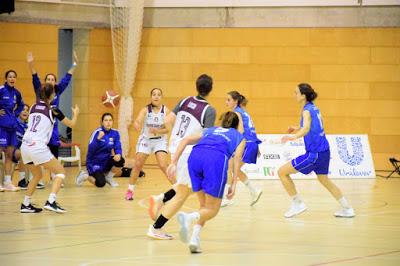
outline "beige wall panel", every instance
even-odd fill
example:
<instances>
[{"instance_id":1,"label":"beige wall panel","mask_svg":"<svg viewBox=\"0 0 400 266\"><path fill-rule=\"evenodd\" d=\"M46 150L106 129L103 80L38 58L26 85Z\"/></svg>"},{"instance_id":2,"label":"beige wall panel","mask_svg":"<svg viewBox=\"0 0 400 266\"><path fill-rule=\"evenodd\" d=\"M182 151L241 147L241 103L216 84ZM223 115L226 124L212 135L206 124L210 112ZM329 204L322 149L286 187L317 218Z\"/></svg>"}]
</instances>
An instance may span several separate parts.
<instances>
[{"instance_id":1,"label":"beige wall panel","mask_svg":"<svg viewBox=\"0 0 400 266\"><path fill-rule=\"evenodd\" d=\"M139 64L137 72L137 77L136 75L137 80L148 80L146 81L155 80L177 80L175 81L182 80L188 81L192 80L192 65L188 64Z\"/></svg>"},{"instance_id":2,"label":"beige wall panel","mask_svg":"<svg viewBox=\"0 0 400 266\"><path fill-rule=\"evenodd\" d=\"M375 47L371 48L371 62L374 64L400 64L400 48L386 47L378 47L374 48Z\"/></svg>"},{"instance_id":3,"label":"beige wall panel","mask_svg":"<svg viewBox=\"0 0 400 266\"><path fill-rule=\"evenodd\" d=\"M369 138L370 143L372 151L372 152L377 153L395 153L400 151L400 135L394 136L384 136L370 135Z\"/></svg>"},{"instance_id":4,"label":"beige wall panel","mask_svg":"<svg viewBox=\"0 0 400 266\"><path fill-rule=\"evenodd\" d=\"M371 83L370 94L371 95L371 99L382 100L400 100L400 82L381 82L377 83Z\"/></svg>"},{"instance_id":5,"label":"beige wall panel","mask_svg":"<svg viewBox=\"0 0 400 266\"><path fill-rule=\"evenodd\" d=\"M392 118L372 118L371 121L371 130L370 134L375 135L390 135L399 136L400 134L400 119Z\"/></svg>"},{"instance_id":6,"label":"beige wall panel","mask_svg":"<svg viewBox=\"0 0 400 266\"><path fill-rule=\"evenodd\" d=\"M142 46L192 46L193 44L192 33L193 35L193 29L177 28L144 28L142 34Z\"/></svg>"}]
</instances>

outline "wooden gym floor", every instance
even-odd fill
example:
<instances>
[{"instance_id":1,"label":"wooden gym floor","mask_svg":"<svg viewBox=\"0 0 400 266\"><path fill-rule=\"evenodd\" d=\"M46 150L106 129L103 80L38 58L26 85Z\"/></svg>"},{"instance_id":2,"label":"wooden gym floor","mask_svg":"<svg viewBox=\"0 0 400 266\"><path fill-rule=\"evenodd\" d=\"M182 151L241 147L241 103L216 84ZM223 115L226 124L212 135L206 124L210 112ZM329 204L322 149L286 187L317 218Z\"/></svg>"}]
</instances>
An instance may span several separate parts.
<instances>
[{"instance_id":1,"label":"wooden gym floor","mask_svg":"<svg viewBox=\"0 0 400 266\"><path fill-rule=\"evenodd\" d=\"M146 177L140 181L137 187L136 199L130 203L123 199L127 184L127 178L116 178L121 187L99 189L86 184L82 187L77 187L73 184L77 168L67 168L67 176L66 187L59 193L58 202L69 211L65 214L58 214L45 211L39 214L19 214L19 208L24 192L0 192L0 265L213 265L396 265L400 265L400 179L384 179L336 180L353 205L357 215L354 219L334 218L332 214L339 206L316 180L304 180L295 182L308 207L308 211L293 219L286 219L282 217L290 202L279 181L256 181L265 190L260 200L254 207L249 207L249 194L243 185L239 186L234 205L222 209L216 218L207 224L201 235L203 254L191 255L184 244L177 239L169 241L159 241L146 238L146 232L151 222L147 215L147 197L167 189L168 185L158 169L146 169ZM32 201L41 207L48 197L49 187L44 190L37 190ZM173 218L165 229L178 238L178 224ZM186 204L184 210L189 211L197 208L197 198L191 197Z\"/></svg>"}]
</instances>

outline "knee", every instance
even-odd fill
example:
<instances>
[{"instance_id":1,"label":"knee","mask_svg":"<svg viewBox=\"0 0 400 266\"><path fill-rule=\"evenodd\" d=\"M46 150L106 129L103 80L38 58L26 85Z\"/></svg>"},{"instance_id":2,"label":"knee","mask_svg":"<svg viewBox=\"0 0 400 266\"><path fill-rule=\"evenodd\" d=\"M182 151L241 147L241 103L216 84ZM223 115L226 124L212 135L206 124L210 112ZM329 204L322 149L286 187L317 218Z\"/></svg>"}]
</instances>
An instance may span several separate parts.
<instances>
[{"instance_id":1,"label":"knee","mask_svg":"<svg viewBox=\"0 0 400 266\"><path fill-rule=\"evenodd\" d=\"M106 185L106 181L104 180L96 180L95 183L96 187L104 187Z\"/></svg>"},{"instance_id":2,"label":"knee","mask_svg":"<svg viewBox=\"0 0 400 266\"><path fill-rule=\"evenodd\" d=\"M281 166L278 170L278 174L279 178L283 179L281 178L284 177L286 174L284 170L283 170Z\"/></svg>"}]
</instances>

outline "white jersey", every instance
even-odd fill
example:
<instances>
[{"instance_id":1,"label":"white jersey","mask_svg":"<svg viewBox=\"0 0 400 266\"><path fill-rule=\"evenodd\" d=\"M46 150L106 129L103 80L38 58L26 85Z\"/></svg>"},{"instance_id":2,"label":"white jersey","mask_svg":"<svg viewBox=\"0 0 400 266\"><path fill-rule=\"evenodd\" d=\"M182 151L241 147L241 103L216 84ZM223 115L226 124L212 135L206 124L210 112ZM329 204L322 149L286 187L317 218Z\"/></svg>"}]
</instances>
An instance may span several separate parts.
<instances>
[{"instance_id":1,"label":"white jersey","mask_svg":"<svg viewBox=\"0 0 400 266\"><path fill-rule=\"evenodd\" d=\"M182 139L190 135L202 133L204 128L204 117L207 109L210 106L207 101L193 97L189 97L184 99L180 104L178 113L176 115L176 119L171 133L169 149L170 153L175 153L178 146ZM183 153L190 153L193 145L187 145Z\"/></svg>"},{"instance_id":2,"label":"white jersey","mask_svg":"<svg viewBox=\"0 0 400 266\"><path fill-rule=\"evenodd\" d=\"M151 128L155 128L159 129L164 127L165 120L166 114L165 106L163 104L161 107L160 111L157 113L154 112L152 107L150 103L147 107L147 113L144 122L143 127L140 135L150 139L151 138L160 137L160 135L156 135L149 132L150 127ZM161 137L166 139L167 134L162 134Z\"/></svg>"},{"instance_id":3,"label":"white jersey","mask_svg":"<svg viewBox=\"0 0 400 266\"><path fill-rule=\"evenodd\" d=\"M37 143L45 144L47 145L51 137L53 129L54 123L54 119L52 109L42 101L37 102L39 103L34 104L31 108L28 123L28 128L25 133L22 140L27 146ZM61 112L59 113L63 116ZM57 108L57 112L59 111Z\"/></svg>"}]
</instances>

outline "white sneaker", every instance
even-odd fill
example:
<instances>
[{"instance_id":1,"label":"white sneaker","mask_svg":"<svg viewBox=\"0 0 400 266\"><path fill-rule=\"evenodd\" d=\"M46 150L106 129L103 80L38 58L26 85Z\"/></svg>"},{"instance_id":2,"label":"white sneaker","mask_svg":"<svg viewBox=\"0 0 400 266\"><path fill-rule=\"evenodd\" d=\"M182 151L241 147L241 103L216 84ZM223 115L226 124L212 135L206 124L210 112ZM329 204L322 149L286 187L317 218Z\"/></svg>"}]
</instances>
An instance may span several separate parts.
<instances>
[{"instance_id":1,"label":"white sneaker","mask_svg":"<svg viewBox=\"0 0 400 266\"><path fill-rule=\"evenodd\" d=\"M290 208L284 215L286 218L290 218L295 216L307 210L307 208L304 202L297 203L293 202Z\"/></svg>"},{"instance_id":2,"label":"white sneaker","mask_svg":"<svg viewBox=\"0 0 400 266\"><path fill-rule=\"evenodd\" d=\"M202 253L201 247L200 246L200 239L199 235L193 236L195 235L193 235L190 240L189 245L188 244L191 253Z\"/></svg>"},{"instance_id":3,"label":"white sneaker","mask_svg":"<svg viewBox=\"0 0 400 266\"><path fill-rule=\"evenodd\" d=\"M164 232L160 229L156 229L152 226L154 225L150 225L147 234L147 236L154 239L161 240L172 240L173 238L173 236L168 234Z\"/></svg>"},{"instance_id":4,"label":"white sneaker","mask_svg":"<svg viewBox=\"0 0 400 266\"><path fill-rule=\"evenodd\" d=\"M77 187L78 186L82 186L84 182L88 179L89 176L85 171L81 170L78 175L77 175L75 179Z\"/></svg>"},{"instance_id":5,"label":"white sneaker","mask_svg":"<svg viewBox=\"0 0 400 266\"><path fill-rule=\"evenodd\" d=\"M223 198L221 202L221 208L224 207L226 207L234 204L234 200L230 200L226 198Z\"/></svg>"},{"instance_id":6,"label":"white sneaker","mask_svg":"<svg viewBox=\"0 0 400 266\"><path fill-rule=\"evenodd\" d=\"M183 212L178 212L177 217L178 222L180 225L180 229L179 236L180 234L180 239L182 242L187 243L189 242L189 228L191 224L192 220L189 215Z\"/></svg>"},{"instance_id":7,"label":"white sneaker","mask_svg":"<svg viewBox=\"0 0 400 266\"><path fill-rule=\"evenodd\" d=\"M115 181L114 181L113 177L107 177L106 175L106 183L110 185L112 187L117 187L120 185Z\"/></svg>"},{"instance_id":8,"label":"white sneaker","mask_svg":"<svg viewBox=\"0 0 400 266\"><path fill-rule=\"evenodd\" d=\"M0 192L4 192L6 190L3 188L4 187L0 185Z\"/></svg>"},{"instance_id":9,"label":"white sneaker","mask_svg":"<svg viewBox=\"0 0 400 266\"><path fill-rule=\"evenodd\" d=\"M258 188L253 192L251 192L251 199L252 197L251 201L250 206L252 206L256 204L260 198L262 194L262 190L259 188Z\"/></svg>"},{"instance_id":10,"label":"white sneaker","mask_svg":"<svg viewBox=\"0 0 400 266\"><path fill-rule=\"evenodd\" d=\"M342 208L342 209L334 213L335 218L336 217L345 218L351 218L355 216L355 213L353 208Z\"/></svg>"}]
</instances>

